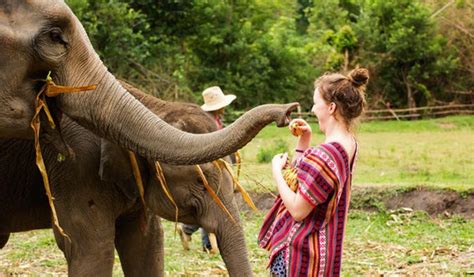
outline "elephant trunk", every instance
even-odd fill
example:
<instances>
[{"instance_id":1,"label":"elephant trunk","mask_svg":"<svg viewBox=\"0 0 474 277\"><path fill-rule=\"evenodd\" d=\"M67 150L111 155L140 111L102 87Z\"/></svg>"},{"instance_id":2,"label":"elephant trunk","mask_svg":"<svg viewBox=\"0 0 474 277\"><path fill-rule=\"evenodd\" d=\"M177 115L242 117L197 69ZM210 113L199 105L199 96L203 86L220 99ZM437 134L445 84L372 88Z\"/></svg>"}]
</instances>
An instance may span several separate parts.
<instances>
[{"instance_id":1,"label":"elephant trunk","mask_svg":"<svg viewBox=\"0 0 474 277\"><path fill-rule=\"evenodd\" d=\"M253 276L251 268L243 230L237 216L238 223L240 227L227 218L220 223L216 233L220 253L225 263L227 269L230 276Z\"/></svg>"},{"instance_id":2,"label":"elephant trunk","mask_svg":"<svg viewBox=\"0 0 474 277\"><path fill-rule=\"evenodd\" d=\"M246 113L233 124L222 130L213 133L197 135L184 132L169 125L146 108L123 88L109 72L106 77L100 82L96 91L61 96L60 106L65 113L80 124L93 131L100 136L104 137L132 151L150 159L172 164L198 164L208 162L230 154L245 146L258 132L271 122L276 121L279 126L283 126L288 123L287 115L297 105L293 104L283 105L265 105L257 107Z\"/></svg>"},{"instance_id":3,"label":"elephant trunk","mask_svg":"<svg viewBox=\"0 0 474 277\"><path fill-rule=\"evenodd\" d=\"M297 103L282 105L265 105L252 109L230 126L220 131L203 135L190 134L179 130L169 125L145 107L122 87L113 75L109 72L93 49L81 24L77 21L76 30L86 43L71 46L71 53L77 54L68 58L67 64L53 73L53 79L59 84L67 86L79 86L97 84L97 89L93 91L60 95L58 99L59 108L75 121L99 135L123 147L152 160L158 160L171 164L198 164L212 161L232 153L246 145L261 129L271 122L276 121L278 126L283 126L288 123L288 114L297 107Z\"/></svg>"},{"instance_id":4,"label":"elephant trunk","mask_svg":"<svg viewBox=\"0 0 474 277\"><path fill-rule=\"evenodd\" d=\"M88 68L96 69L89 73L76 74L72 71L69 75L81 75L83 80L75 82L66 82L74 86L78 86L86 84L98 84L97 89L93 91L59 96L59 106L67 115L85 127L117 144L152 160L158 160L171 164L198 164L208 162L230 154L243 147L263 128L271 122L276 121L278 126L283 126L288 123L288 115L297 105L296 103L283 105L272 104L259 106L246 113L234 123L225 129L212 133L199 135L183 132L169 125L145 107L122 87L112 74L108 72L102 64L97 62Z\"/></svg>"}]
</instances>

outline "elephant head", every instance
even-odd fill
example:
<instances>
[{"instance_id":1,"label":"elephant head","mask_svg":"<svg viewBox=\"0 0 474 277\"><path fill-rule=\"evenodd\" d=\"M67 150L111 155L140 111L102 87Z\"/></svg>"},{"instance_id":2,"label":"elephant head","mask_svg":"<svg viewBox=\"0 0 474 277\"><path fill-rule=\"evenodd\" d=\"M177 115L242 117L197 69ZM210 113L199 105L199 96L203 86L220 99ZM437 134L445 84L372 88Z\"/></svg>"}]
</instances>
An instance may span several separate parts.
<instances>
[{"instance_id":1,"label":"elephant head","mask_svg":"<svg viewBox=\"0 0 474 277\"><path fill-rule=\"evenodd\" d=\"M33 134L30 128L30 122L33 116L35 97L43 83L37 81L44 78L51 72L51 77L56 84L73 87L96 84L97 90L59 96L52 100L60 113L64 113L77 122L95 133L123 147L148 158L174 164L193 164L211 161L234 152L245 145L265 126L273 121L282 126L288 123L288 115L297 104L279 105L266 105L255 108L245 114L232 125L220 131L202 135L190 134L179 130L167 124L147 109L143 105L127 92L107 69L94 50L81 24L63 0L0 0L0 138L32 138Z\"/></svg>"},{"instance_id":2,"label":"elephant head","mask_svg":"<svg viewBox=\"0 0 474 277\"><path fill-rule=\"evenodd\" d=\"M207 163L199 165L209 185L216 193L230 214L232 218L217 204L205 187L202 179L195 166L177 166L162 164L164 174L167 186L177 206L178 216L178 221L189 224L198 225L208 232L216 235L219 251L225 263L230 276L251 276L252 272L249 260L245 239L244 231L239 218L239 212L235 197L233 182L230 173L224 168L215 163ZM168 220L174 221L176 209L172 202L167 198L162 185L159 181L155 180L147 187L147 206L155 213Z\"/></svg>"},{"instance_id":3,"label":"elephant head","mask_svg":"<svg viewBox=\"0 0 474 277\"><path fill-rule=\"evenodd\" d=\"M153 161L142 162L141 167L145 183L145 203L148 213L159 216L170 221L176 221L200 226L208 232L216 235L219 251L225 263L230 276L251 276L252 274L243 228L240 221L238 208L235 197L233 180L230 172L225 169L222 164L214 163L208 163L197 165L172 165L160 163L162 173L164 177L160 180ZM100 175L103 180L114 182L123 194L130 200L137 199L139 195L133 175L127 153L117 146L103 140L101 144L102 155ZM229 213L225 212L211 196L204 184L204 180L198 171L198 167L202 172L208 184L216 194ZM179 119L176 125L181 125Z\"/></svg>"}]
</instances>

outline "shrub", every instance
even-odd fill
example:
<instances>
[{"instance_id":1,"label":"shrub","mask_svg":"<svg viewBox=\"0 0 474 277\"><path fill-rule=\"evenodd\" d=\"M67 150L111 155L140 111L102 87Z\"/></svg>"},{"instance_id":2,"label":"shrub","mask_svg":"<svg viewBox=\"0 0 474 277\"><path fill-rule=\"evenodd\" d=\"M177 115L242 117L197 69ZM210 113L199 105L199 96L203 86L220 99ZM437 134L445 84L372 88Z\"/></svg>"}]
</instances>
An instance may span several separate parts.
<instances>
[{"instance_id":1,"label":"shrub","mask_svg":"<svg viewBox=\"0 0 474 277\"><path fill-rule=\"evenodd\" d=\"M271 144L267 147L264 147L260 148L257 154L257 161L260 163L266 163L271 162L272 158L277 154L279 153L288 152L288 147L287 142L281 139L277 139Z\"/></svg>"}]
</instances>

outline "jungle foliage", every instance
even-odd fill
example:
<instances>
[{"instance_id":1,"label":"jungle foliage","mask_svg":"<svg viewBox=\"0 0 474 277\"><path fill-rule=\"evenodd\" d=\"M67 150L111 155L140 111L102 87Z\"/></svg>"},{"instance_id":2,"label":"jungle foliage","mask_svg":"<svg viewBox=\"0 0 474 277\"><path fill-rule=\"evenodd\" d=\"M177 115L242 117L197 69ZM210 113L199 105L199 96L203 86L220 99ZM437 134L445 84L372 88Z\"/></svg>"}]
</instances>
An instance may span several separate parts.
<instances>
[{"instance_id":1,"label":"jungle foliage","mask_svg":"<svg viewBox=\"0 0 474 277\"><path fill-rule=\"evenodd\" d=\"M371 73L371 81L368 89L369 105L373 108L384 107L388 102L393 107L403 107L473 101L469 98L474 82L473 60L474 56L474 7L471 1L413 0L388 1L384 0L327 0L323 1L303 0L242 0L238 1L220 0L66 0L84 25L95 47L110 69L115 74L162 98L200 102L200 91L208 86L219 85L224 91L239 96L231 108L244 109L265 103L301 101L307 109L311 104L311 93L315 77L327 71L346 71L358 66L368 67Z\"/></svg>"}]
</instances>

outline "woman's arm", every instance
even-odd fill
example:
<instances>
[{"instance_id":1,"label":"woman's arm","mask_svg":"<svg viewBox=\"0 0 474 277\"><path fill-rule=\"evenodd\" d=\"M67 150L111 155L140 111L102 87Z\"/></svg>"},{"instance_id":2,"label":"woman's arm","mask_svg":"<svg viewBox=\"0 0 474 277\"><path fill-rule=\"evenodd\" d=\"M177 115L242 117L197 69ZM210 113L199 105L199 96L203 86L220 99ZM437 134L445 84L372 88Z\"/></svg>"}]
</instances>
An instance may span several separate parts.
<instances>
[{"instance_id":1,"label":"woman's arm","mask_svg":"<svg viewBox=\"0 0 474 277\"><path fill-rule=\"evenodd\" d=\"M282 174L282 170L287 162L288 156L287 152L283 154L279 154L274 157L272 161L272 169L274 178L277 183L277 187L281 198L285 206L295 221L301 221L307 217L314 207L305 199L298 193L293 192L288 185L284 179Z\"/></svg>"}]
</instances>

